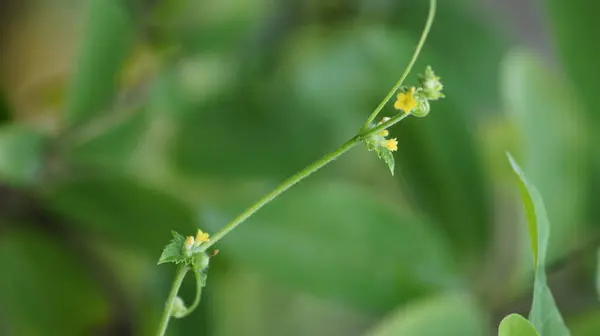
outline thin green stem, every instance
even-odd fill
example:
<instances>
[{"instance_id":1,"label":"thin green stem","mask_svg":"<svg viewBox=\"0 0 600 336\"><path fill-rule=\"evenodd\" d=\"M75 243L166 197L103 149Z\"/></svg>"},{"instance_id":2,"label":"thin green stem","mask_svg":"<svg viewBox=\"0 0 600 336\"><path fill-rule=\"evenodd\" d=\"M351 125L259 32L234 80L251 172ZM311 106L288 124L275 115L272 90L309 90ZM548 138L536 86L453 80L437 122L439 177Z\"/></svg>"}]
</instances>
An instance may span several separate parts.
<instances>
[{"instance_id":1,"label":"thin green stem","mask_svg":"<svg viewBox=\"0 0 600 336\"><path fill-rule=\"evenodd\" d=\"M399 113L386 122L378 125L359 134L358 137L361 139L366 138L375 133L379 132L392 126L409 116L412 115L409 113Z\"/></svg>"},{"instance_id":2,"label":"thin green stem","mask_svg":"<svg viewBox=\"0 0 600 336\"><path fill-rule=\"evenodd\" d=\"M338 149L326 155L319 160L314 162L299 172L284 181L272 191L264 196L253 205L246 210L227 224L218 232L213 236L209 242L202 244L204 252L217 242L264 206L269 203L282 193L313 173L339 157L355 146L363 139L368 137L373 134L390 127L394 125L410 115L410 114L403 113L395 116L386 122L379 125L371 129L365 131L349 140Z\"/></svg>"},{"instance_id":3,"label":"thin green stem","mask_svg":"<svg viewBox=\"0 0 600 336\"><path fill-rule=\"evenodd\" d=\"M326 155L322 158L314 162L299 172L287 179L274 189L234 219L213 236L210 241L202 245L205 250L216 243L231 231L264 206L281 194L302 180L340 156L359 143L360 141L359 137L355 136L336 150Z\"/></svg>"},{"instance_id":4,"label":"thin green stem","mask_svg":"<svg viewBox=\"0 0 600 336\"><path fill-rule=\"evenodd\" d=\"M197 271L194 271L194 272L196 279L196 295L193 302L191 306L187 308L187 310L177 318L182 318L189 315L190 314L196 309L200 302L202 290L204 286L204 279L201 277L204 275Z\"/></svg>"},{"instance_id":5,"label":"thin green stem","mask_svg":"<svg viewBox=\"0 0 600 336\"><path fill-rule=\"evenodd\" d=\"M172 286L168 297L165 306L159 325L157 333L158 336L163 336L166 332L171 315L173 307L177 294L185 276L189 269L189 267L185 265L180 265L177 270L176 274L173 280Z\"/></svg>"},{"instance_id":6,"label":"thin green stem","mask_svg":"<svg viewBox=\"0 0 600 336\"><path fill-rule=\"evenodd\" d=\"M414 52L410 61L401 77L392 89L372 113L369 117L365 123L362 128L363 131L367 130L371 124L377 116L401 86L411 70L419 55L429 33L435 16L436 8L436 0L430 0L430 6L428 15L426 23L423 31L419 41Z\"/></svg>"},{"instance_id":7,"label":"thin green stem","mask_svg":"<svg viewBox=\"0 0 600 336\"><path fill-rule=\"evenodd\" d=\"M367 120L359 134L348 141L336 150L330 153L284 181L273 190L264 196L254 204L227 224L219 231L215 234L209 242L203 244L203 252L215 244L230 232L264 206L269 203L278 196L302 180L340 156L359 143L362 139L366 138L375 133L388 128L410 115L411 114L403 113L397 115L386 122L371 128L371 124L386 104L402 84L410 72L423 46L431 28L434 19L436 8L436 0L430 0L430 8L425 27L414 53L402 76L393 88L383 100Z\"/></svg>"}]
</instances>

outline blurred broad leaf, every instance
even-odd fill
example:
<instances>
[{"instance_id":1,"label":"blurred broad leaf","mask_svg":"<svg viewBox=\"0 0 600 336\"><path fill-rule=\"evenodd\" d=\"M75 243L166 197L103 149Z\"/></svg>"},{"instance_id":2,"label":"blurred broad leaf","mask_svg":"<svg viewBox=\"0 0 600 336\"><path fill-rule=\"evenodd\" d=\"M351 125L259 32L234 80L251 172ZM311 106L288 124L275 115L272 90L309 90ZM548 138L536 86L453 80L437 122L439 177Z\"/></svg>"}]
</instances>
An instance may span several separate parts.
<instances>
[{"instance_id":1,"label":"blurred broad leaf","mask_svg":"<svg viewBox=\"0 0 600 336\"><path fill-rule=\"evenodd\" d=\"M498 332L498 336L538 336L538 334L531 322L526 319L522 316L518 314L510 314L504 318L501 322L499 326Z\"/></svg>"},{"instance_id":2,"label":"blurred broad leaf","mask_svg":"<svg viewBox=\"0 0 600 336\"><path fill-rule=\"evenodd\" d=\"M547 284L545 269L546 253L548 248L548 244L550 232L550 225L548 220L544 203L541 196L535 187L528 182L522 170L510 155L508 155L509 160L516 175L525 213L530 236L532 243L531 247L534 258L535 274L533 300L529 318L539 333L545 336L568 336L570 334L557 307L551 292Z\"/></svg>"},{"instance_id":3,"label":"blurred broad leaf","mask_svg":"<svg viewBox=\"0 0 600 336\"><path fill-rule=\"evenodd\" d=\"M252 217L223 241L222 251L245 267L278 280L288 285L310 292L319 296L336 299L368 310L385 311L409 299L423 294L457 285L457 278L447 245L442 236L426 221L414 215L403 213L391 199L379 198L371 194L369 190L343 183L314 183L299 186L281 196L272 204ZM253 201L247 199L243 201L239 197L235 200L229 199L226 206L221 207L222 212L205 204L202 214L208 226L214 230L223 225L227 220Z\"/></svg>"},{"instance_id":4,"label":"blurred broad leaf","mask_svg":"<svg viewBox=\"0 0 600 336\"><path fill-rule=\"evenodd\" d=\"M47 195L46 200L49 206L71 220L78 228L85 228L98 233L112 241L120 242L131 248L142 249L148 253L158 257L161 250L171 237L171 230L194 233L196 229L194 213L188 207L172 196L127 176L106 173L106 174L89 174L84 177L71 179L55 186Z\"/></svg>"},{"instance_id":5,"label":"blurred broad leaf","mask_svg":"<svg viewBox=\"0 0 600 336\"><path fill-rule=\"evenodd\" d=\"M551 19L549 23L553 27L555 41L558 46L557 50L563 61L565 67L576 86L579 94L585 104L591 120L595 121L596 129L600 124L600 115L597 111L597 80L600 76L600 69L598 65L597 56L600 52L600 46L597 42L597 33L600 29L600 22L597 18L597 14L600 10L600 3L594 1L574 0L567 2L559 0L546 0L548 12Z\"/></svg>"},{"instance_id":6,"label":"blurred broad leaf","mask_svg":"<svg viewBox=\"0 0 600 336\"><path fill-rule=\"evenodd\" d=\"M149 120L147 112L144 108L136 108L131 110L121 111L122 116L114 116L119 120L116 124L106 126L97 133L92 129L81 134L80 138L76 139L77 143L73 146L69 159L84 163L114 169L127 169L131 163L142 144L143 136L148 129L149 124Z\"/></svg>"},{"instance_id":7,"label":"blurred broad leaf","mask_svg":"<svg viewBox=\"0 0 600 336\"><path fill-rule=\"evenodd\" d=\"M486 322L481 310L472 298L466 295L446 294L413 302L399 309L387 317L378 325L366 334L366 336L386 336L409 335L444 336L448 335L477 336L486 335Z\"/></svg>"},{"instance_id":8,"label":"blurred broad leaf","mask_svg":"<svg viewBox=\"0 0 600 336\"><path fill-rule=\"evenodd\" d=\"M94 289L90 280L83 271L81 265L77 265L66 249L53 241L54 237L33 232L22 231L16 232L4 231L0 237L0 264L2 268L2 276L0 276L0 309L8 328L3 327L2 330L9 330L9 334L22 335L49 335L64 336L89 334L93 324L104 323L108 313L106 303Z\"/></svg>"},{"instance_id":9,"label":"blurred broad leaf","mask_svg":"<svg viewBox=\"0 0 600 336\"><path fill-rule=\"evenodd\" d=\"M549 259L553 258L559 253L569 249L575 239L579 237L578 233L585 221L586 198L589 192L590 178L591 174L588 168L590 162L587 127L581 107L577 102L574 91L567 82L547 69L536 55L526 51L517 49L507 54L502 65L502 88L507 108L516 124L523 149L528 175L533 184L537 185L548 209L548 214L552 221L551 229L553 233L550 242Z\"/></svg>"},{"instance_id":10,"label":"blurred broad leaf","mask_svg":"<svg viewBox=\"0 0 600 336\"><path fill-rule=\"evenodd\" d=\"M34 182L42 167L43 161L43 151L45 143L43 135L22 125L14 124L0 127L0 179L11 184L20 185L30 184Z\"/></svg>"},{"instance_id":11,"label":"blurred broad leaf","mask_svg":"<svg viewBox=\"0 0 600 336\"><path fill-rule=\"evenodd\" d=\"M82 34L80 50L74 75L70 89L67 103L66 116L67 124L72 125L87 121L95 114L109 107L115 93L118 80L118 73L125 61L127 56L133 47L135 27L134 20L129 1L123 0L89 0L87 27Z\"/></svg>"}]
</instances>

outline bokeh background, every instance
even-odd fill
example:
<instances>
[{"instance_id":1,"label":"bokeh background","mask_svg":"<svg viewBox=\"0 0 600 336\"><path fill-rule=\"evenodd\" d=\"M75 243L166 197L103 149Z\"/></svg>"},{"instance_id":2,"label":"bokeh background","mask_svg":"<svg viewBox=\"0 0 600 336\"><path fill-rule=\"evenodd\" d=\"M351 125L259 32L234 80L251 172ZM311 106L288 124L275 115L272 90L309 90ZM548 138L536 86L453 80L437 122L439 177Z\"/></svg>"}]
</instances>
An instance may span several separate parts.
<instances>
[{"instance_id":1,"label":"bokeh background","mask_svg":"<svg viewBox=\"0 0 600 336\"><path fill-rule=\"evenodd\" d=\"M212 233L284 179L352 137L402 72L418 40L427 12L426 0L53 0L8 0L0 4L0 335L153 335L175 270L173 265L155 266L162 249L173 230L192 235L198 227ZM600 304L596 290L600 177L599 114L596 106L600 23L597 2L582 0L441 0L431 35L407 83L416 85L416 75L430 63L444 82L447 98L434 103L427 119L409 118L390 131L399 141L396 176L391 177L385 164L363 148L356 148L275 200L219 243L220 254L212 259L201 306L187 319L170 321L169 335L418 335L494 335L500 319L511 311L527 315L531 302L532 264L520 200L505 154L510 150L544 197L552 226L548 272L550 285L573 335L600 335ZM189 302L194 294L193 279L186 279L180 295ZM383 115L395 113L389 105Z\"/></svg>"}]
</instances>

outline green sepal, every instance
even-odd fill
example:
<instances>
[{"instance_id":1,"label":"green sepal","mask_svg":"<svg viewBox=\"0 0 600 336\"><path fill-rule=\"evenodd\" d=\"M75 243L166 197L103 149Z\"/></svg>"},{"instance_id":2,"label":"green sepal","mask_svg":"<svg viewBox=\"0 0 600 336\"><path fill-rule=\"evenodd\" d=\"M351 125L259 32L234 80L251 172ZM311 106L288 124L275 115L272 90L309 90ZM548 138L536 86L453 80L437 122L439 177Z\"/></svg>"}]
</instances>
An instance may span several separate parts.
<instances>
[{"instance_id":1,"label":"green sepal","mask_svg":"<svg viewBox=\"0 0 600 336\"><path fill-rule=\"evenodd\" d=\"M171 317L172 316L176 318L181 318L187 315L188 309L185 304L182 298L178 296L175 299L171 313Z\"/></svg>"},{"instance_id":2,"label":"green sepal","mask_svg":"<svg viewBox=\"0 0 600 336\"><path fill-rule=\"evenodd\" d=\"M378 147L375 149L379 158L383 160L388 166L392 175L394 175L395 161L394 157L391 151L386 148L382 147Z\"/></svg>"},{"instance_id":3,"label":"green sepal","mask_svg":"<svg viewBox=\"0 0 600 336\"><path fill-rule=\"evenodd\" d=\"M424 74L419 75L419 79L422 88L425 95L428 100L437 100L441 98L445 98L445 96L442 92L443 88L443 85L440 80L440 77L436 76L431 67L427 66Z\"/></svg>"},{"instance_id":4,"label":"green sepal","mask_svg":"<svg viewBox=\"0 0 600 336\"><path fill-rule=\"evenodd\" d=\"M165 246L157 264L172 262L178 264L186 261L187 258L183 252L184 250L185 237L174 231L172 231L173 239Z\"/></svg>"},{"instance_id":5,"label":"green sepal","mask_svg":"<svg viewBox=\"0 0 600 336\"><path fill-rule=\"evenodd\" d=\"M208 268L210 258L206 252L201 252L194 255L193 258L192 264L193 268L196 272L205 272Z\"/></svg>"},{"instance_id":6,"label":"green sepal","mask_svg":"<svg viewBox=\"0 0 600 336\"><path fill-rule=\"evenodd\" d=\"M428 99L424 92L420 88L419 91L415 96L415 100L417 101L417 106L410 113L416 117L425 117L429 114L430 110L430 104Z\"/></svg>"}]
</instances>

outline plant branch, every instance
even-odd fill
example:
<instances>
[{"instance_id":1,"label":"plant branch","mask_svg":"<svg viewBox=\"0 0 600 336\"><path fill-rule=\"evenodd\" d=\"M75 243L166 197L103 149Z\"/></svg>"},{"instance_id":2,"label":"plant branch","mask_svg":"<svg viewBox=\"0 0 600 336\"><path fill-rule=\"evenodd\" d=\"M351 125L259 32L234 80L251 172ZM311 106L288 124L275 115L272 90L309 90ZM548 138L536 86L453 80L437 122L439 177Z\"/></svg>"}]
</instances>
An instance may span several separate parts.
<instances>
[{"instance_id":1,"label":"plant branch","mask_svg":"<svg viewBox=\"0 0 600 336\"><path fill-rule=\"evenodd\" d=\"M203 251L205 251L220 240L226 235L264 206L269 203L282 193L313 173L336 159L359 143L363 139L394 125L410 115L406 113L400 113L386 122L375 127L362 132L348 141L339 148L320 159L286 180L269 193L264 196L254 204L226 225L218 232L214 235L210 241L203 244Z\"/></svg>"},{"instance_id":2,"label":"plant branch","mask_svg":"<svg viewBox=\"0 0 600 336\"><path fill-rule=\"evenodd\" d=\"M200 302L202 290L204 286L204 280L203 276L205 276L198 271L194 271L194 272L196 279L196 294L193 302L191 306L187 308L186 312L177 317L182 318L189 315L190 314L197 308Z\"/></svg>"},{"instance_id":3,"label":"plant branch","mask_svg":"<svg viewBox=\"0 0 600 336\"><path fill-rule=\"evenodd\" d=\"M322 158L314 162L310 165L294 175L287 179L269 193L264 196L258 201L234 219L213 236L209 242L202 244L204 251L216 243L231 231L264 206L269 203L278 196L302 180L340 156L349 150L360 142L359 136L355 136L336 150L326 155Z\"/></svg>"},{"instance_id":4,"label":"plant branch","mask_svg":"<svg viewBox=\"0 0 600 336\"><path fill-rule=\"evenodd\" d=\"M426 23L423 31L419 41L411 58L403 74L399 80L388 94L384 99L377 107L369 117L363 126L362 131L367 130L370 125L385 106L401 86L411 70L419 55L429 33L435 16L436 8L436 0L430 0L430 6L428 15Z\"/></svg>"},{"instance_id":5,"label":"plant branch","mask_svg":"<svg viewBox=\"0 0 600 336\"><path fill-rule=\"evenodd\" d=\"M177 294L185 276L189 269L189 267L185 265L179 265L177 271L177 272L173 280L172 286L169 295L165 304L165 308L159 324L157 335L162 336L165 334L172 312L174 303L177 296Z\"/></svg>"}]
</instances>

